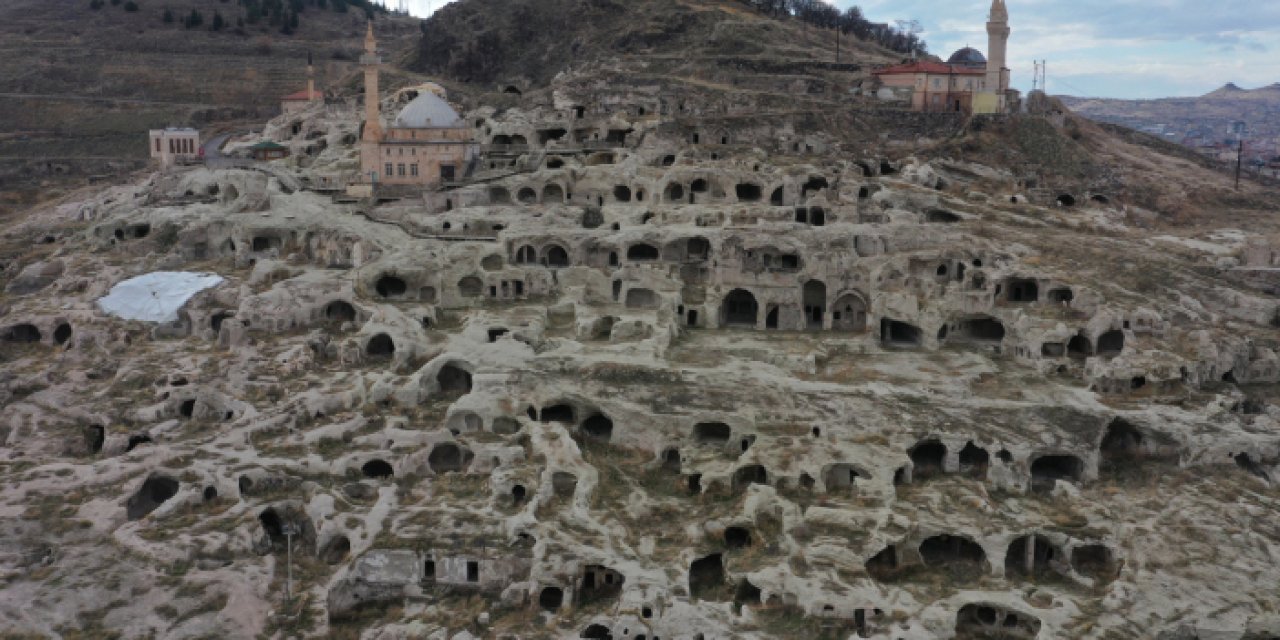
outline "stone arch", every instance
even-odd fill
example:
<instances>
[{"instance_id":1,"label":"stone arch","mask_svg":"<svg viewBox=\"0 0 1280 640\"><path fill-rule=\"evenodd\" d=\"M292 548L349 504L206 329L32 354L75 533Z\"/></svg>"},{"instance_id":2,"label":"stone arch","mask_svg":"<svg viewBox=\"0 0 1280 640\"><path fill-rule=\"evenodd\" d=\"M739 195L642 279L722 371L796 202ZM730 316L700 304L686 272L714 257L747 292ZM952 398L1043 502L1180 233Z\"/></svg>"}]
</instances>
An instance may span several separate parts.
<instances>
[{"instance_id":1,"label":"stone arch","mask_svg":"<svg viewBox=\"0 0 1280 640\"><path fill-rule=\"evenodd\" d=\"M552 586L545 586L540 592L538 598L539 607L547 611L558 611L564 602L563 591L560 587Z\"/></svg>"},{"instance_id":2,"label":"stone arch","mask_svg":"<svg viewBox=\"0 0 1280 640\"><path fill-rule=\"evenodd\" d=\"M1011 611L997 605L985 603L972 603L964 605L957 613L955 627L955 638L989 638L1030 639L1037 638L1041 629L1041 622L1033 616Z\"/></svg>"},{"instance_id":3,"label":"stone arch","mask_svg":"<svg viewBox=\"0 0 1280 640\"><path fill-rule=\"evenodd\" d=\"M1052 490L1058 480L1064 480L1078 482L1083 478L1084 466L1083 462L1079 457L1068 454L1049 454L1036 457L1030 466L1032 491L1047 492Z\"/></svg>"},{"instance_id":4,"label":"stone arch","mask_svg":"<svg viewBox=\"0 0 1280 640\"><path fill-rule=\"evenodd\" d=\"M544 406L539 414L539 421L546 423L549 422L559 422L571 424L576 422L575 417L576 413L574 409L571 405L564 403Z\"/></svg>"},{"instance_id":5,"label":"stone arch","mask_svg":"<svg viewBox=\"0 0 1280 640\"><path fill-rule=\"evenodd\" d=\"M763 190L760 185L753 183L738 183L735 187L735 196L739 202L757 202L761 200L763 196Z\"/></svg>"},{"instance_id":6,"label":"stone arch","mask_svg":"<svg viewBox=\"0 0 1280 640\"><path fill-rule=\"evenodd\" d=\"M744 548L752 545L753 541L751 533L746 527L736 526L725 527L723 536L726 547L732 549Z\"/></svg>"},{"instance_id":7,"label":"stone arch","mask_svg":"<svg viewBox=\"0 0 1280 640\"><path fill-rule=\"evenodd\" d=\"M428 465L432 472L438 475L453 472L463 472L469 465L474 455L471 451L452 442L442 442L435 445L428 456Z\"/></svg>"},{"instance_id":8,"label":"stone arch","mask_svg":"<svg viewBox=\"0 0 1280 640\"><path fill-rule=\"evenodd\" d=\"M134 522L148 515L177 494L180 487L178 480L163 474L153 474L147 478L135 493L128 500L126 504L127 519Z\"/></svg>"},{"instance_id":9,"label":"stone arch","mask_svg":"<svg viewBox=\"0 0 1280 640\"><path fill-rule=\"evenodd\" d=\"M1121 567L1113 552L1107 545L1099 543L1091 543L1077 546L1070 550L1071 566L1077 573L1101 582L1110 582L1118 576Z\"/></svg>"},{"instance_id":10,"label":"stone arch","mask_svg":"<svg viewBox=\"0 0 1280 640\"><path fill-rule=\"evenodd\" d=\"M803 201L808 199L811 193L816 193L822 190L830 188L827 179L823 176L812 176L802 185L801 192L801 200Z\"/></svg>"},{"instance_id":11,"label":"stone arch","mask_svg":"<svg viewBox=\"0 0 1280 640\"><path fill-rule=\"evenodd\" d=\"M926 566L934 567L946 565L986 565L985 551L978 543L965 536L959 535L942 534L930 537L922 541L918 548L922 560Z\"/></svg>"},{"instance_id":12,"label":"stone arch","mask_svg":"<svg viewBox=\"0 0 1280 640\"><path fill-rule=\"evenodd\" d=\"M847 463L834 463L826 467L822 472L823 482L828 492L853 489L856 485L856 480L860 478L866 478L870 475L860 471L854 465Z\"/></svg>"},{"instance_id":13,"label":"stone arch","mask_svg":"<svg viewBox=\"0 0 1280 640\"><path fill-rule=\"evenodd\" d=\"M465 276L458 281L457 286L461 296L467 298L475 298L481 296L483 289L483 282L479 277L473 276Z\"/></svg>"},{"instance_id":14,"label":"stone arch","mask_svg":"<svg viewBox=\"0 0 1280 640\"><path fill-rule=\"evenodd\" d=\"M617 202L628 203L632 201L632 190L627 185L616 185L613 189L613 199Z\"/></svg>"},{"instance_id":15,"label":"stone arch","mask_svg":"<svg viewBox=\"0 0 1280 640\"><path fill-rule=\"evenodd\" d=\"M28 323L21 323L7 328L2 335L5 342L16 343L34 343L38 342L42 339L42 335L40 331L35 325Z\"/></svg>"},{"instance_id":16,"label":"stone arch","mask_svg":"<svg viewBox=\"0 0 1280 640\"><path fill-rule=\"evenodd\" d=\"M721 422L702 422L694 425L693 432L693 439L699 444L707 444L722 445L728 442L732 434L732 430L730 426Z\"/></svg>"},{"instance_id":17,"label":"stone arch","mask_svg":"<svg viewBox=\"0 0 1280 640\"><path fill-rule=\"evenodd\" d=\"M596 413L584 420L581 426L581 430L584 435L589 438L605 442L611 441L613 427L613 421L608 417L600 413Z\"/></svg>"},{"instance_id":18,"label":"stone arch","mask_svg":"<svg viewBox=\"0 0 1280 640\"><path fill-rule=\"evenodd\" d=\"M57 325L53 334L53 340L55 344L61 345L67 343L70 339L72 335L72 326L68 323L64 322Z\"/></svg>"},{"instance_id":19,"label":"stone arch","mask_svg":"<svg viewBox=\"0 0 1280 640\"><path fill-rule=\"evenodd\" d=\"M654 261L659 259L660 255L659 249L654 245L646 243L637 243L628 247L626 256L629 261Z\"/></svg>"},{"instance_id":20,"label":"stone arch","mask_svg":"<svg viewBox=\"0 0 1280 640\"><path fill-rule=\"evenodd\" d=\"M839 331L858 332L865 331L867 324L867 304L864 297L856 292L847 292L837 298L832 311L832 328Z\"/></svg>"},{"instance_id":21,"label":"stone arch","mask_svg":"<svg viewBox=\"0 0 1280 640\"><path fill-rule=\"evenodd\" d=\"M545 186L542 193L542 203L563 203L565 200L565 191L563 187L555 183L550 183Z\"/></svg>"},{"instance_id":22,"label":"stone arch","mask_svg":"<svg viewBox=\"0 0 1280 640\"><path fill-rule=\"evenodd\" d=\"M383 479L394 476L394 471L392 465L384 460L375 458L362 465L361 472L366 478Z\"/></svg>"},{"instance_id":23,"label":"stone arch","mask_svg":"<svg viewBox=\"0 0 1280 640\"><path fill-rule=\"evenodd\" d=\"M535 264L538 262L537 251L532 245L521 245L516 252L515 262L518 264Z\"/></svg>"},{"instance_id":24,"label":"stone arch","mask_svg":"<svg viewBox=\"0 0 1280 640\"><path fill-rule=\"evenodd\" d=\"M442 367L436 374L436 381L442 393L451 394L463 394L470 393L472 389L472 373L456 363L449 363Z\"/></svg>"},{"instance_id":25,"label":"stone arch","mask_svg":"<svg viewBox=\"0 0 1280 640\"><path fill-rule=\"evenodd\" d=\"M488 188L488 195L490 204L502 205L503 204L510 204L512 203L510 192L505 187L493 186Z\"/></svg>"},{"instance_id":26,"label":"stone arch","mask_svg":"<svg viewBox=\"0 0 1280 640\"><path fill-rule=\"evenodd\" d=\"M967 474L979 479L985 479L990 465L990 456L987 450L978 446L970 439L959 453L959 462L960 472Z\"/></svg>"},{"instance_id":27,"label":"stone arch","mask_svg":"<svg viewBox=\"0 0 1280 640\"><path fill-rule=\"evenodd\" d=\"M324 310L324 315L326 320L334 322L351 322L355 321L357 316L356 309L348 302L344 300L334 300L327 304Z\"/></svg>"},{"instance_id":28,"label":"stone arch","mask_svg":"<svg viewBox=\"0 0 1280 640\"><path fill-rule=\"evenodd\" d=\"M1110 330L1100 335L1097 340L1096 349L1095 353L1100 356L1105 357L1114 357L1119 355L1124 349L1125 339L1124 333L1120 330Z\"/></svg>"},{"instance_id":29,"label":"stone arch","mask_svg":"<svg viewBox=\"0 0 1280 640\"><path fill-rule=\"evenodd\" d=\"M393 340L387 333L380 333L375 335L366 343L365 352L368 357L373 358L389 358L395 353L395 345Z\"/></svg>"},{"instance_id":30,"label":"stone arch","mask_svg":"<svg viewBox=\"0 0 1280 640\"><path fill-rule=\"evenodd\" d=\"M753 328L757 326L759 313L759 305L754 295L745 289L733 289L722 301L720 312L720 321L723 326L732 327L730 326Z\"/></svg>"},{"instance_id":31,"label":"stone arch","mask_svg":"<svg viewBox=\"0 0 1280 640\"><path fill-rule=\"evenodd\" d=\"M695 599L702 599L712 597L720 591L720 587L725 584L725 572L721 553L714 553L695 560L691 563L689 571L689 594Z\"/></svg>"},{"instance_id":32,"label":"stone arch","mask_svg":"<svg viewBox=\"0 0 1280 640\"><path fill-rule=\"evenodd\" d=\"M1033 577L1045 574L1052 570L1051 562L1059 557L1060 553L1050 541L1042 536L1031 534L1017 538L1011 542L1006 552L1004 564L1006 577L1021 576Z\"/></svg>"},{"instance_id":33,"label":"stone arch","mask_svg":"<svg viewBox=\"0 0 1280 640\"><path fill-rule=\"evenodd\" d=\"M665 187L663 197L665 202L670 203L681 203L685 197L685 187L680 183L676 182L672 182Z\"/></svg>"},{"instance_id":34,"label":"stone arch","mask_svg":"<svg viewBox=\"0 0 1280 640\"><path fill-rule=\"evenodd\" d=\"M505 266L505 262L503 256L496 254L491 254L481 258L481 267L486 271L491 272L500 270Z\"/></svg>"},{"instance_id":35,"label":"stone arch","mask_svg":"<svg viewBox=\"0 0 1280 640\"><path fill-rule=\"evenodd\" d=\"M407 290L407 284L405 280L393 274L382 274L375 283L375 291L380 297L387 298L398 298L404 296Z\"/></svg>"},{"instance_id":36,"label":"stone arch","mask_svg":"<svg viewBox=\"0 0 1280 640\"><path fill-rule=\"evenodd\" d=\"M544 262L547 266L560 268L570 266L570 260L568 252L563 246L556 244L550 244L543 248Z\"/></svg>"},{"instance_id":37,"label":"stone arch","mask_svg":"<svg viewBox=\"0 0 1280 640\"><path fill-rule=\"evenodd\" d=\"M778 186L771 192L769 200L771 206L785 206L785 188L782 186Z\"/></svg>"},{"instance_id":38,"label":"stone arch","mask_svg":"<svg viewBox=\"0 0 1280 640\"><path fill-rule=\"evenodd\" d=\"M920 347L923 342L923 333L919 327L905 322L884 317L881 321L881 341L884 345L894 347Z\"/></svg>"},{"instance_id":39,"label":"stone arch","mask_svg":"<svg viewBox=\"0 0 1280 640\"><path fill-rule=\"evenodd\" d=\"M1092 355L1093 351L1092 345L1087 337L1081 334L1078 334L1070 339L1067 344L1067 354L1070 358L1077 359L1084 359Z\"/></svg>"},{"instance_id":40,"label":"stone arch","mask_svg":"<svg viewBox=\"0 0 1280 640\"><path fill-rule=\"evenodd\" d=\"M944 471L944 466L948 448L937 438L928 438L916 443L908 452L913 465L912 472L912 480L919 480L941 475Z\"/></svg>"},{"instance_id":41,"label":"stone arch","mask_svg":"<svg viewBox=\"0 0 1280 640\"><path fill-rule=\"evenodd\" d=\"M338 534L331 537L321 548L318 555L322 561L329 565L337 565L343 562L349 554L351 549L350 539L345 534Z\"/></svg>"},{"instance_id":42,"label":"stone arch","mask_svg":"<svg viewBox=\"0 0 1280 640\"><path fill-rule=\"evenodd\" d=\"M806 282L802 290L803 305L807 329L822 329L826 313L827 291L826 285L822 281L814 279Z\"/></svg>"},{"instance_id":43,"label":"stone arch","mask_svg":"<svg viewBox=\"0 0 1280 640\"><path fill-rule=\"evenodd\" d=\"M516 197L518 202L527 205L537 204L538 200L538 196L537 192L534 188L526 186L519 189Z\"/></svg>"},{"instance_id":44,"label":"stone arch","mask_svg":"<svg viewBox=\"0 0 1280 640\"><path fill-rule=\"evenodd\" d=\"M733 486L736 488L744 488L752 484L769 484L769 476L765 466L758 464L748 464L740 467L735 470L733 477Z\"/></svg>"}]
</instances>

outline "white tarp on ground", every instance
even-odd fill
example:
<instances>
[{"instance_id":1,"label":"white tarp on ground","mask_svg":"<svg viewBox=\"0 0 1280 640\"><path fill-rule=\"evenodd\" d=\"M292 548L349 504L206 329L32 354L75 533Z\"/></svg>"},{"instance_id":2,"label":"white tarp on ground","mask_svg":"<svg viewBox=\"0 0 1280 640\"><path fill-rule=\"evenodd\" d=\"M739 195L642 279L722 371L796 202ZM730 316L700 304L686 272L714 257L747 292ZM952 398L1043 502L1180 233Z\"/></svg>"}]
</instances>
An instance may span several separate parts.
<instances>
[{"instance_id":1,"label":"white tarp on ground","mask_svg":"<svg viewBox=\"0 0 1280 640\"><path fill-rule=\"evenodd\" d=\"M103 311L124 319L154 322L170 322L178 319L177 312L189 299L201 291L216 286L225 280L217 274L181 272L155 272L117 283L107 295L98 300L98 304Z\"/></svg>"}]
</instances>

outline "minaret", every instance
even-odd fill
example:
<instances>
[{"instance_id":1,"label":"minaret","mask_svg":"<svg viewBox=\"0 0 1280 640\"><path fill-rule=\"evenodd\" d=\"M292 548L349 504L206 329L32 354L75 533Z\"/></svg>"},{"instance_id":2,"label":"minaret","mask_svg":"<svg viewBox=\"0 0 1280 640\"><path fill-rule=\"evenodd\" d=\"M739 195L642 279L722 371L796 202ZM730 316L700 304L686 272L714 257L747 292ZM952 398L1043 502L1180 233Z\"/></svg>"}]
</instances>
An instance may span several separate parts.
<instances>
[{"instance_id":1,"label":"minaret","mask_svg":"<svg viewBox=\"0 0 1280 640\"><path fill-rule=\"evenodd\" d=\"M371 177L371 172L381 172L379 165L379 145L383 139L380 118L380 102L378 84L378 76L381 60L377 53L377 44L373 33L372 20L368 24L364 50L360 62L364 70L365 96L365 119L361 147L362 178L367 179Z\"/></svg>"},{"instance_id":2,"label":"minaret","mask_svg":"<svg viewBox=\"0 0 1280 640\"><path fill-rule=\"evenodd\" d=\"M1008 88L1007 45L1011 30L1008 24L1008 11L1004 0L993 0L987 25L989 39L987 55L986 84L986 92L996 94L999 112L1003 112L1005 107L1005 92Z\"/></svg>"},{"instance_id":3,"label":"minaret","mask_svg":"<svg viewBox=\"0 0 1280 640\"><path fill-rule=\"evenodd\" d=\"M307 100L315 100L315 95L314 72L313 59L310 50L308 53L307 78Z\"/></svg>"}]
</instances>

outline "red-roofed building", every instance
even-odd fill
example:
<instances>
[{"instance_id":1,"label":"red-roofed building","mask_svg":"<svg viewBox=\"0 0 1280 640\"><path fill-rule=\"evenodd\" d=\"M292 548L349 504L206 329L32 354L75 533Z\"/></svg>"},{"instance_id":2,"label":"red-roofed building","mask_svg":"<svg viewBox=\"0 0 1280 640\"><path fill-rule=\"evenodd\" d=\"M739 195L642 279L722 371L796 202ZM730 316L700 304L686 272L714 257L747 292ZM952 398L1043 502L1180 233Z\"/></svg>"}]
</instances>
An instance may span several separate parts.
<instances>
[{"instance_id":1,"label":"red-roofed building","mask_svg":"<svg viewBox=\"0 0 1280 640\"><path fill-rule=\"evenodd\" d=\"M307 88L303 90L281 97L281 108L283 113L290 113L301 110L314 102L323 100L324 96L322 92L316 90L314 84L314 69L311 55L308 53L307 78Z\"/></svg>"},{"instance_id":2,"label":"red-roofed building","mask_svg":"<svg viewBox=\"0 0 1280 640\"><path fill-rule=\"evenodd\" d=\"M993 0L987 25L990 61L978 50L968 47L958 50L946 62L918 61L890 66L873 71L875 93L883 99L909 102L913 111L927 112L1004 113L1017 102L1016 92L1009 89L1009 69L1005 67L1007 41L1010 34L1007 9L1003 0Z\"/></svg>"},{"instance_id":3,"label":"red-roofed building","mask_svg":"<svg viewBox=\"0 0 1280 640\"><path fill-rule=\"evenodd\" d=\"M880 69L873 72L881 88L889 90L903 99L909 94L912 110L930 112L972 112L972 97L974 93L985 90L986 76L985 67L979 67L931 62L913 62Z\"/></svg>"}]
</instances>

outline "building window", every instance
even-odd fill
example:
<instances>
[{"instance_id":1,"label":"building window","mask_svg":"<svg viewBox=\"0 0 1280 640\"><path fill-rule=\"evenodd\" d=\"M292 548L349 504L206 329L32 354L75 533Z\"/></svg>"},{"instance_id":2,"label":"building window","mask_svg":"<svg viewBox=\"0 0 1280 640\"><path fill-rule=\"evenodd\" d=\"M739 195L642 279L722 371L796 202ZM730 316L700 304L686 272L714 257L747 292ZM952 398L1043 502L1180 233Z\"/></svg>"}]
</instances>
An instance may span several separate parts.
<instances>
[{"instance_id":1,"label":"building window","mask_svg":"<svg viewBox=\"0 0 1280 640\"><path fill-rule=\"evenodd\" d=\"M418 169L418 165L416 163L410 165L410 177L418 177L419 173Z\"/></svg>"},{"instance_id":2,"label":"building window","mask_svg":"<svg viewBox=\"0 0 1280 640\"><path fill-rule=\"evenodd\" d=\"M391 150L388 146L388 148L386 148L386 155L391 155Z\"/></svg>"},{"instance_id":3,"label":"building window","mask_svg":"<svg viewBox=\"0 0 1280 640\"><path fill-rule=\"evenodd\" d=\"M406 176L406 171L405 164L401 163L397 165L397 175L401 177Z\"/></svg>"},{"instance_id":4,"label":"building window","mask_svg":"<svg viewBox=\"0 0 1280 640\"><path fill-rule=\"evenodd\" d=\"M440 167L440 177L445 180L453 180L455 177L455 166L451 164L442 164Z\"/></svg>"},{"instance_id":5,"label":"building window","mask_svg":"<svg viewBox=\"0 0 1280 640\"><path fill-rule=\"evenodd\" d=\"M385 163L385 170L384 174L386 177L390 177L394 175L393 167L392 163Z\"/></svg>"},{"instance_id":6,"label":"building window","mask_svg":"<svg viewBox=\"0 0 1280 640\"><path fill-rule=\"evenodd\" d=\"M935 89L940 88L941 88L941 79L934 78L933 85Z\"/></svg>"}]
</instances>

